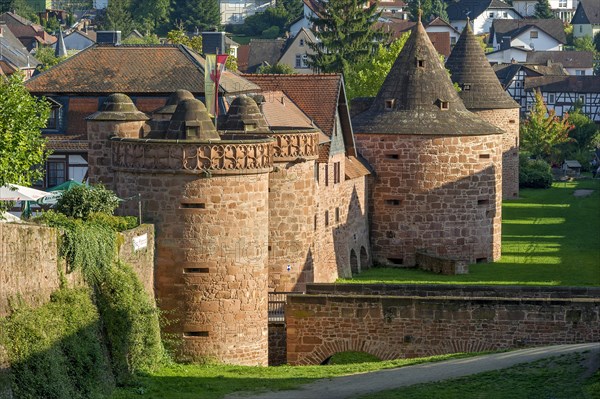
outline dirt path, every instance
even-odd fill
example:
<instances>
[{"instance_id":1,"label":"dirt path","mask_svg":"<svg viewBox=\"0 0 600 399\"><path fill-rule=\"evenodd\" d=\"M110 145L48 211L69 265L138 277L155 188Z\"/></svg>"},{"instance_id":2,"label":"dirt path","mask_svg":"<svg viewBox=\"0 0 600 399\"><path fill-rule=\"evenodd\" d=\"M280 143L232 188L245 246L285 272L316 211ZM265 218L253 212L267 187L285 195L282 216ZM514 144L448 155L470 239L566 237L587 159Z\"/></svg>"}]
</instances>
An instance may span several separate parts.
<instances>
[{"instance_id":1,"label":"dirt path","mask_svg":"<svg viewBox=\"0 0 600 399\"><path fill-rule=\"evenodd\" d=\"M440 381L511 367L518 364L532 362L549 357L578 352L592 351L591 359L598 359L600 355L600 342L589 344L561 345L526 349L462 359L416 365L361 374L320 380L303 386L296 390L280 391L260 394L242 393L227 396L226 399L242 398L251 399L345 399L386 390L404 387L416 384Z\"/></svg>"}]
</instances>

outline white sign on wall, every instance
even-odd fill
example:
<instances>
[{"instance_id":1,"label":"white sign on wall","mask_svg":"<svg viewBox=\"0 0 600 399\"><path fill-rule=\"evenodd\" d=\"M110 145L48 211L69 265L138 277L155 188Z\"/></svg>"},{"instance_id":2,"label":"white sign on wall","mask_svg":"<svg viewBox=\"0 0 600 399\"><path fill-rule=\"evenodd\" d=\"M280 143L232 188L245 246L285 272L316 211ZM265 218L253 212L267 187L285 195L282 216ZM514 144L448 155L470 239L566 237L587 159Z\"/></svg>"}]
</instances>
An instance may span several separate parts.
<instances>
[{"instance_id":1,"label":"white sign on wall","mask_svg":"<svg viewBox=\"0 0 600 399\"><path fill-rule=\"evenodd\" d=\"M147 247L148 239L147 234L142 234L144 235L138 236L133 238L133 243L134 251L137 251L143 249Z\"/></svg>"}]
</instances>

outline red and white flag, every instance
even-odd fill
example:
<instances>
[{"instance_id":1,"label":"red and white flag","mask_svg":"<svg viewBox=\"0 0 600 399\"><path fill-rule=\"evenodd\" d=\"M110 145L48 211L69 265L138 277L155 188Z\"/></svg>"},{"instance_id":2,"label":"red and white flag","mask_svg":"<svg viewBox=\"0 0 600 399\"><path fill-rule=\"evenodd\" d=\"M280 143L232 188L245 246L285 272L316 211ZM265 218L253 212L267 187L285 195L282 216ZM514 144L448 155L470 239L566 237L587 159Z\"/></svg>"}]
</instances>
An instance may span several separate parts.
<instances>
[{"instance_id":1,"label":"red and white flag","mask_svg":"<svg viewBox=\"0 0 600 399\"><path fill-rule=\"evenodd\" d=\"M225 68L226 61L229 56L226 54L206 54L205 71L205 103L208 111L211 116L216 117L218 116L218 89L221 76Z\"/></svg>"}]
</instances>

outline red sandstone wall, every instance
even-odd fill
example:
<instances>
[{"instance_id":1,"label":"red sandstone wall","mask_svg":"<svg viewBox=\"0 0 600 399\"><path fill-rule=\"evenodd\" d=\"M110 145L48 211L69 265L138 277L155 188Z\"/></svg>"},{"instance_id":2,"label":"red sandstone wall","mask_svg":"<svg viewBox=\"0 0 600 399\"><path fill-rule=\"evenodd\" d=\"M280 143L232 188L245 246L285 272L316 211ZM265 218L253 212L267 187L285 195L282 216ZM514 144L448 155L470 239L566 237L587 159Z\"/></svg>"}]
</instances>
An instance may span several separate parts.
<instances>
[{"instance_id":1,"label":"red sandstone wall","mask_svg":"<svg viewBox=\"0 0 600 399\"><path fill-rule=\"evenodd\" d=\"M559 298L552 299L486 298L410 297L289 295L286 307L287 337L287 361L291 365L319 364L335 353L346 351L363 351L385 359L428 356L439 354L507 349L523 346L596 342L600 339L600 298Z\"/></svg>"},{"instance_id":2,"label":"red sandstone wall","mask_svg":"<svg viewBox=\"0 0 600 399\"><path fill-rule=\"evenodd\" d=\"M175 173L168 174L135 172L120 170L115 175L118 196L126 197L142 193L144 220L156 223L156 290L160 306L172 323L165 331L182 338L181 358L189 360L214 359L231 364L252 365L268 365L267 301L268 213L268 174L201 177L197 174ZM135 214L137 204L131 204L126 213Z\"/></svg>"},{"instance_id":3,"label":"red sandstone wall","mask_svg":"<svg viewBox=\"0 0 600 399\"><path fill-rule=\"evenodd\" d=\"M339 277L352 277L351 256L353 250L356 256L358 269L369 267L371 261L369 241L368 218L366 210L366 178L362 177L345 181L345 154L336 154L331 157L328 164L318 164L319 168L318 203L316 215L316 224L314 250L315 256L315 282L333 282ZM340 183L334 183L334 166L336 162L340 162ZM325 165L328 165L328 185L325 184ZM365 255L361 264L361 251ZM337 211L339 219L335 216Z\"/></svg>"},{"instance_id":4,"label":"red sandstone wall","mask_svg":"<svg viewBox=\"0 0 600 399\"><path fill-rule=\"evenodd\" d=\"M269 176L269 291L303 291L307 282L314 282L313 265L314 218L316 203L315 161L311 160L297 163L276 163L273 172Z\"/></svg>"},{"instance_id":5,"label":"red sandstone wall","mask_svg":"<svg viewBox=\"0 0 600 399\"><path fill-rule=\"evenodd\" d=\"M513 199L518 198L519 194L519 108L513 109L481 110L471 110L484 120L504 130L503 141L502 180L502 199Z\"/></svg>"},{"instance_id":6,"label":"red sandstone wall","mask_svg":"<svg viewBox=\"0 0 600 399\"><path fill-rule=\"evenodd\" d=\"M477 260L491 261L500 258L501 209L502 135L460 137L415 135L409 136L367 134L357 134L357 148L375 170L375 175L370 184L369 202L371 225L371 243L375 260L383 264L396 264L404 266L414 266L416 249L424 249L435 255L466 260L471 263Z\"/></svg>"}]
</instances>

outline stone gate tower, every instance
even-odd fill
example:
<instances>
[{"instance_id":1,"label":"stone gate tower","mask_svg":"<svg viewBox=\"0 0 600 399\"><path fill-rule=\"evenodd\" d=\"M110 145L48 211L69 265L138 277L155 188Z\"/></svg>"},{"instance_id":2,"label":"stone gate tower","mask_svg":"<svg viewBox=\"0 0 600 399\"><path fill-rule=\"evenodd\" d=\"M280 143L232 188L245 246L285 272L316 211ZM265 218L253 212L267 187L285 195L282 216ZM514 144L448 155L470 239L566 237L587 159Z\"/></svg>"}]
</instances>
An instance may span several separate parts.
<instances>
[{"instance_id":1,"label":"stone gate tower","mask_svg":"<svg viewBox=\"0 0 600 399\"><path fill-rule=\"evenodd\" d=\"M467 23L459 39L446 63L446 67L450 70L453 82L457 83L461 89L459 95L468 110L474 113L484 120L498 127L503 130L502 193L503 199L513 199L518 197L519 189L519 106L501 86L496 75L492 69L477 39L473 34L469 23Z\"/></svg>"},{"instance_id":2,"label":"stone gate tower","mask_svg":"<svg viewBox=\"0 0 600 399\"><path fill-rule=\"evenodd\" d=\"M496 260L500 255L500 224L502 149L502 130L484 121L466 109L453 86L422 24L418 22L369 109L357 115L353 121L357 149L375 170L375 176L370 185L371 240L374 257L382 265L414 266L417 251L422 250L434 255L466 260L470 262Z\"/></svg>"}]
</instances>

